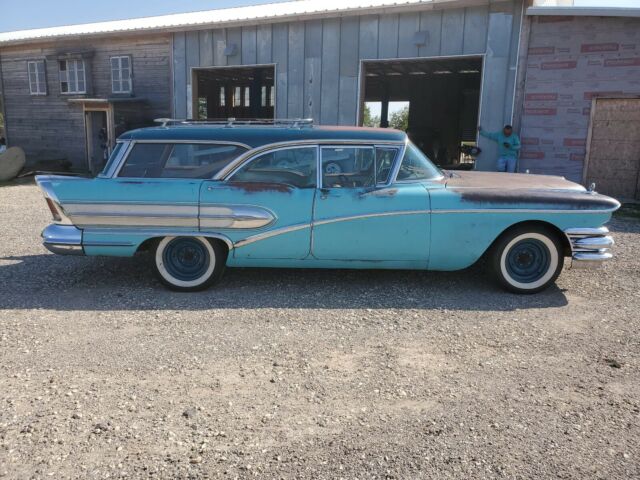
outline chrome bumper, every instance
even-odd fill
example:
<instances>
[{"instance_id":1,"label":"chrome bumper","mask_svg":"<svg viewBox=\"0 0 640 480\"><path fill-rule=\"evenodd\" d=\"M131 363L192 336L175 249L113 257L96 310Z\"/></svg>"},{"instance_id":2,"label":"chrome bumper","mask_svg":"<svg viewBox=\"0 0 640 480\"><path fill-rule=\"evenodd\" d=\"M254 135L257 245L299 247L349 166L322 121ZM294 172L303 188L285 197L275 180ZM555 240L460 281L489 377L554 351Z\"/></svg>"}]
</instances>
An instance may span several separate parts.
<instances>
[{"instance_id":1,"label":"chrome bumper","mask_svg":"<svg viewBox=\"0 0 640 480\"><path fill-rule=\"evenodd\" d=\"M41 235L43 238L43 245L50 251L57 254L70 255L84 255L82 244L82 230L72 225L66 225L52 224L45 228Z\"/></svg>"},{"instance_id":2,"label":"chrome bumper","mask_svg":"<svg viewBox=\"0 0 640 480\"><path fill-rule=\"evenodd\" d=\"M612 258L611 248L614 244L613 238L608 235L609 231L605 226L598 228L576 228L564 230L571 244L573 262L572 266L579 267L597 266L603 262Z\"/></svg>"}]
</instances>

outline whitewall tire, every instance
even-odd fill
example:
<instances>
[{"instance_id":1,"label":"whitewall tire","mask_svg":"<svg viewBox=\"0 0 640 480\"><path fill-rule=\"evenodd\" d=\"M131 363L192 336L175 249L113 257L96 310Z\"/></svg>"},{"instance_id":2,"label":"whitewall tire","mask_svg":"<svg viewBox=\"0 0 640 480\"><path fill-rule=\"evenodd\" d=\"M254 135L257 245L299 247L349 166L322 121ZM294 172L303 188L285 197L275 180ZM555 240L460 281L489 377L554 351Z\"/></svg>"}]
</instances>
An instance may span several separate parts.
<instances>
[{"instance_id":1,"label":"whitewall tire","mask_svg":"<svg viewBox=\"0 0 640 480\"><path fill-rule=\"evenodd\" d=\"M170 289L181 291L195 291L205 289L221 278L226 261L227 253L226 248L216 241L211 241L204 237L164 237L158 242L153 255L154 265L156 274L161 282Z\"/></svg>"},{"instance_id":2,"label":"whitewall tire","mask_svg":"<svg viewBox=\"0 0 640 480\"><path fill-rule=\"evenodd\" d=\"M516 293L534 293L544 290L556 280L562 269L564 260L562 244L555 233L549 229L539 226L524 226L509 230L499 238L491 249L491 265L498 280L506 289Z\"/></svg>"}]
</instances>

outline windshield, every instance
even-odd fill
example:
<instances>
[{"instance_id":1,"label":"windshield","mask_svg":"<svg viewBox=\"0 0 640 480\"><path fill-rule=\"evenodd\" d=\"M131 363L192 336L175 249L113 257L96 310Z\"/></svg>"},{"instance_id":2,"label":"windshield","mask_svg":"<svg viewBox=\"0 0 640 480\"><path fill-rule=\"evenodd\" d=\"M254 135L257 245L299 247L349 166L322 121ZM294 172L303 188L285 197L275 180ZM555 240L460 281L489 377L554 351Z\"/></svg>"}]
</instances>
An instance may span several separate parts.
<instances>
[{"instance_id":1,"label":"windshield","mask_svg":"<svg viewBox=\"0 0 640 480\"><path fill-rule=\"evenodd\" d=\"M421 150L409 141L397 176L397 181L428 180L442 177L443 173L425 156Z\"/></svg>"},{"instance_id":2,"label":"windshield","mask_svg":"<svg viewBox=\"0 0 640 480\"><path fill-rule=\"evenodd\" d=\"M109 171L123 146L123 142L117 142L104 168L100 174L102 176L106 175Z\"/></svg>"}]
</instances>

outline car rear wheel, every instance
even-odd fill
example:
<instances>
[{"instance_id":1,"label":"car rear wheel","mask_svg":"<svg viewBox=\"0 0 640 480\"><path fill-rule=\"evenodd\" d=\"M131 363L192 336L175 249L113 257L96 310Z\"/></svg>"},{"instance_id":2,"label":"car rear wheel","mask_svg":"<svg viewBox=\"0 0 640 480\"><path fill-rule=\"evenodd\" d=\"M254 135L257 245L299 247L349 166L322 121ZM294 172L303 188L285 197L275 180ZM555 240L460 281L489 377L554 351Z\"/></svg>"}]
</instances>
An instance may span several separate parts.
<instances>
[{"instance_id":1,"label":"car rear wheel","mask_svg":"<svg viewBox=\"0 0 640 480\"><path fill-rule=\"evenodd\" d=\"M226 248L217 242L211 241L204 237L164 237L157 244L154 254L154 263L155 271L160 281L169 288L178 291L197 291L205 289L218 281L222 275L226 262L227 253Z\"/></svg>"},{"instance_id":2,"label":"car rear wheel","mask_svg":"<svg viewBox=\"0 0 640 480\"><path fill-rule=\"evenodd\" d=\"M502 235L493 246L490 260L492 268L498 280L507 290L517 293L535 293L544 290L556 280L562 270L564 261L562 246L556 235L546 228L533 226L523 226L509 231Z\"/></svg>"}]
</instances>

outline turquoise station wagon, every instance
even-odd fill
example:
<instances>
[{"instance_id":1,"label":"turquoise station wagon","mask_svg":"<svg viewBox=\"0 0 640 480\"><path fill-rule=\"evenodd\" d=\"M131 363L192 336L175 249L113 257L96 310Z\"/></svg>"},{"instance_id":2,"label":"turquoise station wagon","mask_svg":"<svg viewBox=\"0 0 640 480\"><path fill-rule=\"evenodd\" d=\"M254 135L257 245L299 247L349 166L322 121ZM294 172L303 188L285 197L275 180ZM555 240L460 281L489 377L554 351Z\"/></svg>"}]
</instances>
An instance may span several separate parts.
<instances>
[{"instance_id":1,"label":"turquoise station wagon","mask_svg":"<svg viewBox=\"0 0 640 480\"><path fill-rule=\"evenodd\" d=\"M263 267L455 270L466 268L485 256L499 282L509 290L522 293L538 292L553 283L562 269L565 257L572 257L574 264L596 264L610 258L613 241L604 225L620 203L558 176L438 170L402 132L389 129L318 127L307 121L298 121L210 123L167 121L161 126L130 131L121 136L103 172L96 179L44 175L36 177L55 221L43 231L44 245L54 253L117 256L132 256L143 249L152 252L153 266L161 282L171 289L189 291L204 289L221 279L225 266Z\"/></svg>"}]
</instances>

